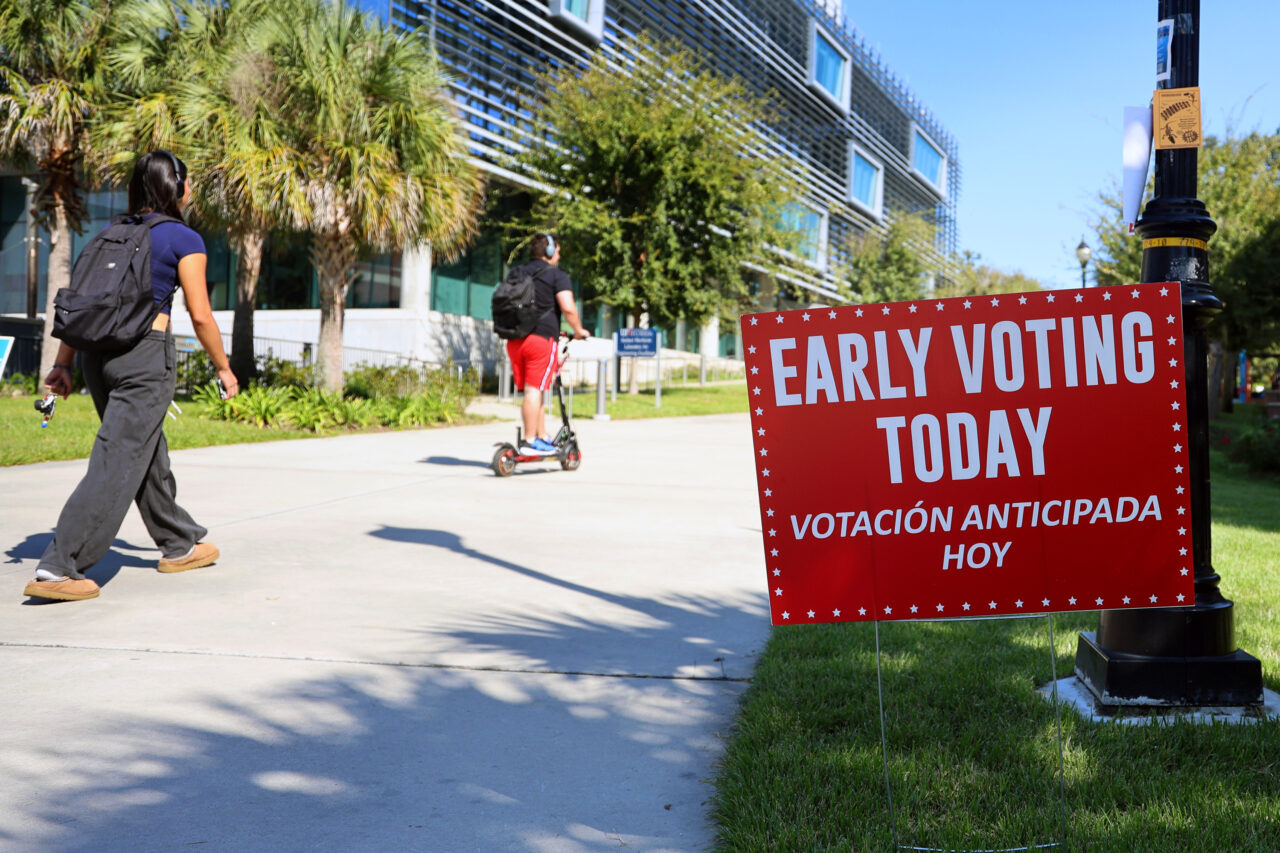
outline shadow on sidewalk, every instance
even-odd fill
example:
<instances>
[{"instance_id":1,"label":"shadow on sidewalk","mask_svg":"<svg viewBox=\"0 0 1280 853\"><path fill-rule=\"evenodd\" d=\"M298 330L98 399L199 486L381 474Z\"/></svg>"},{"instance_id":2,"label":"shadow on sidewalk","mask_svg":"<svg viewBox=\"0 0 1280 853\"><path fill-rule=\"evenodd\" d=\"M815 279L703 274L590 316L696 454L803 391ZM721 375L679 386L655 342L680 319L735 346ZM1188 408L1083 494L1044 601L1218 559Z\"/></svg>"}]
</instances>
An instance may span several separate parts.
<instances>
[{"instance_id":1,"label":"shadow on sidewalk","mask_svg":"<svg viewBox=\"0 0 1280 853\"><path fill-rule=\"evenodd\" d=\"M491 467L489 462L445 456L431 456L418 461L423 464L431 464L445 466L470 467L477 467L487 469Z\"/></svg>"},{"instance_id":2,"label":"shadow on sidewalk","mask_svg":"<svg viewBox=\"0 0 1280 853\"><path fill-rule=\"evenodd\" d=\"M123 568L155 568L159 555L154 545L138 546L121 539L115 539L106 555L85 573L101 587L107 586ZM18 564L26 560L38 561L53 538L53 531L28 535L24 540L5 551L6 563ZM23 602L29 605L44 605L61 603L52 601L28 599ZM120 552L152 552L157 555L149 559L134 553Z\"/></svg>"},{"instance_id":3,"label":"shadow on sidewalk","mask_svg":"<svg viewBox=\"0 0 1280 853\"><path fill-rule=\"evenodd\" d=\"M625 640L622 651L661 643L663 659L684 655L688 662L681 674L707 679L726 678L724 662L727 657L741 658L744 650L724 650L709 638L723 635L725 619L745 618L767 622L765 604L757 597L736 601L730 597L668 596L662 599L624 595L591 587L479 551L466 545L460 537L445 530L384 527L368 535L390 540L439 547L522 576L619 607L617 620L590 622L567 616L573 629L567 632L564 618L553 621L522 614L469 615L465 626L453 630L450 635L486 652L500 649L522 655L533 667L555 671L579 671L580 665L568 657L581 658L582 642L588 642L601 667L591 671L619 675L633 674L634 667L627 665L623 654L610 654L605 639L612 636ZM732 673L734 678L745 679L747 671Z\"/></svg>"},{"instance_id":4,"label":"shadow on sidewalk","mask_svg":"<svg viewBox=\"0 0 1280 853\"><path fill-rule=\"evenodd\" d=\"M766 619L764 597L743 595L742 600L673 596L658 601L592 588L473 549L449 531L384 527L369 535L453 551L492 567L613 605L594 618L570 598L563 611L534 616L516 607L459 616L459 625L422 628L421 635L452 640L459 652L500 650L524 662L517 671L450 668L432 664L389 666L247 658L229 663L219 656L151 654L139 665L136 651L105 659L125 677L153 679L155 697L126 710L98 707L56 738L24 738L0 755L0 774L11 794L0 798L0 848L28 853L127 850L139 853L185 849L260 851L346 850L497 851L512 853L702 850L712 836L705 822L708 777L724 738L716 723L729 720L746 684L709 675L691 678L672 673L633 678L601 649L612 631L628 643L654 645L685 660L748 659L757 649L728 647L709 638L725 636L726 622ZM604 676L571 672L569 652L581 661L584 649ZM168 681L201 685L178 696ZM32 649L29 655L68 654L64 649ZM429 595L430 584L409 588Z\"/></svg>"}]
</instances>

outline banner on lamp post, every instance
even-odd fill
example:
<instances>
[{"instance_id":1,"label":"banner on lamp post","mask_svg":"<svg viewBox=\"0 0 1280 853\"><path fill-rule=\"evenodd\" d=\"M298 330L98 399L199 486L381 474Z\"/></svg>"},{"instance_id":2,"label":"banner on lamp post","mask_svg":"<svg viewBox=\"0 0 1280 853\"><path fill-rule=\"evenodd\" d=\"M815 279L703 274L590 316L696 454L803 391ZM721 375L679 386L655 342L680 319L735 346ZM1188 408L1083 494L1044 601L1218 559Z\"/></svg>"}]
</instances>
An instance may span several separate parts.
<instances>
[{"instance_id":1,"label":"banner on lamp post","mask_svg":"<svg viewBox=\"0 0 1280 853\"><path fill-rule=\"evenodd\" d=\"M741 318L769 597L774 624L992 616L1081 610L1191 605L1194 599L1180 289L1177 282L758 313Z\"/></svg>"},{"instance_id":2,"label":"banner on lamp post","mask_svg":"<svg viewBox=\"0 0 1280 853\"><path fill-rule=\"evenodd\" d=\"M1152 141L1152 111L1149 107L1125 107L1123 122L1123 176L1122 197L1123 219L1127 224L1129 233L1133 233L1135 223L1138 217L1149 171Z\"/></svg>"}]
</instances>

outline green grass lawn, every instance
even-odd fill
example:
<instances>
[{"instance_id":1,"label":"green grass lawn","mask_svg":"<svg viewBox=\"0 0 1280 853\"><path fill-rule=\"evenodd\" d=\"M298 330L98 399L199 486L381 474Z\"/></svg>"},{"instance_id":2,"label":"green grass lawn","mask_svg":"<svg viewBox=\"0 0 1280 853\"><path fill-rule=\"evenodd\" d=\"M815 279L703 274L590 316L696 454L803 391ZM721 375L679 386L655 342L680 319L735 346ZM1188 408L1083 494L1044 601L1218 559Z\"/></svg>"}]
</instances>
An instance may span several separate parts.
<instances>
[{"instance_id":1,"label":"green grass lawn","mask_svg":"<svg viewBox=\"0 0 1280 853\"><path fill-rule=\"evenodd\" d=\"M886 741L898 845L950 849L996 849L1050 843L1063 837L1054 709L1032 691L1053 679L1046 619L945 623L885 623L878 627L885 694ZM718 777L714 808L721 851L893 851L877 693L875 624L775 627L743 703ZM1137 726L1086 722L1066 705L1061 711L1068 851L1280 851L1280 720L1239 726L1188 724ZM1213 477L1213 558L1227 596L1236 602L1236 633L1239 646L1262 660L1266 687L1280 690L1280 482L1256 480L1227 466L1215 453ZM1072 671L1077 633L1097 629L1096 612L1053 617L1058 678Z\"/></svg>"},{"instance_id":2,"label":"green grass lawn","mask_svg":"<svg viewBox=\"0 0 1280 853\"><path fill-rule=\"evenodd\" d=\"M88 395L74 394L66 400L58 399L55 414L48 427L41 428L41 416L33 407L34 397L0 398L0 466L69 459L86 458L90 451L100 422ZM182 415L171 409L176 417L166 419L165 432L170 448L177 449L223 444L251 442L307 437L313 434L294 430L264 430L248 425L208 419L200 416L204 407L195 401L178 401Z\"/></svg>"},{"instance_id":3,"label":"green grass lawn","mask_svg":"<svg viewBox=\"0 0 1280 853\"><path fill-rule=\"evenodd\" d=\"M0 398L0 466L88 457L98 426L98 420L89 396L76 394L65 400L59 400L55 415L47 428L41 428L41 415L33 409L34 397ZM661 407L655 407L655 396L652 390L634 396L623 393L607 406L610 417L619 419L682 416L747 411L747 391L743 382L702 386L693 385L664 388ZM194 401L179 401L183 414L166 421L165 430L170 449L179 449L223 444L317 437L313 432L278 427L263 429L250 425L204 418L205 405ZM585 418L594 414L596 402L594 391L574 394L572 416ZM384 427L373 427L365 431L383 431ZM559 411L552 407L553 421Z\"/></svg>"},{"instance_id":4,"label":"green grass lawn","mask_svg":"<svg viewBox=\"0 0 1280 853\"><path fill-rule=\"evenodd\" d=\"M656 405L656 395L653 389L647 389L636 395L620 392L615 402L610 395L606 395L606 410L612 419L625 419L703 415L748 411L748 396L745 381L701 386L695 384L663 386L660 407ZM574 418L586 418L595 414L597 402L594 388L574 392L572 412ZM558 416L558 409L552 406L552 414Z\"/></svg>"}]
</instances>

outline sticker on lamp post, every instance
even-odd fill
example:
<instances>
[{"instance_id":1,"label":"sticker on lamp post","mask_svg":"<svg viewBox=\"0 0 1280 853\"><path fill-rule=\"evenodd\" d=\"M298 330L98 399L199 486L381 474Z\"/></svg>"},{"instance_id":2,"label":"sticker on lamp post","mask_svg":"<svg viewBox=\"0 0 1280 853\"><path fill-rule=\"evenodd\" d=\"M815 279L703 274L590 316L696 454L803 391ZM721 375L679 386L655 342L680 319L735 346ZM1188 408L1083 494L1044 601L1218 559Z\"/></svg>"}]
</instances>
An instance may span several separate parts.
<instances>
[{"instance_id":1,"label":"sticker on lamp post","mask_svg":"<svg viewBox=\"0 0 1280 853\"><path fill-rule=\"evenodd\" d=\"M741 318L771 614L774 624L968 617L1193 604L1188 446L1180 288L1177 282L758 313Z\"/></svg>"}]
</instances>

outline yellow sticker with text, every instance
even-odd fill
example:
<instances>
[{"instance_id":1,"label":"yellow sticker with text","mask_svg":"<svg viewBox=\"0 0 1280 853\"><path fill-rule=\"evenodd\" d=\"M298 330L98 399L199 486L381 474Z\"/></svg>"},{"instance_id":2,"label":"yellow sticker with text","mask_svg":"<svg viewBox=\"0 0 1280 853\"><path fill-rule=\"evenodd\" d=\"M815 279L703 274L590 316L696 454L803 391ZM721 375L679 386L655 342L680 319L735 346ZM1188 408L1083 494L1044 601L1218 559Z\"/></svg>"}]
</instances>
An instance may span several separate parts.
<instances>
[{"instance_id":1,"label":"yellow sticker with text","mask_svg":"<svg viewBox=\"0 0 1280 853\"><path fill-rule=\"evenodd\" d=\"M1144 240L1142 245L1143 249L1177 247L1196 248L1196 249L1207 250L1208 246L1207 242L1198 238L1180 237L1165 237L1163 238L1153 238Z\"/></svg>"},{"instance_id":2,"label":"yellow sticker with text","mask_svg":"<svg viewBox=\"0 0 1280 853\"><path fill-rule=\"evenodd\" d=\"M1200 93L1199 86L1175 89L1157 89L1153 97L1153 124L1154 146L1156 150L1195 148L1201 146L1203 141Z\"/></svg>"}]
</instances>

